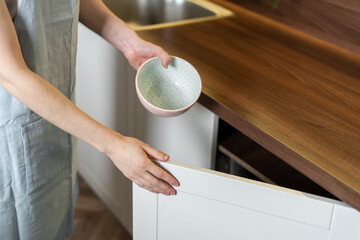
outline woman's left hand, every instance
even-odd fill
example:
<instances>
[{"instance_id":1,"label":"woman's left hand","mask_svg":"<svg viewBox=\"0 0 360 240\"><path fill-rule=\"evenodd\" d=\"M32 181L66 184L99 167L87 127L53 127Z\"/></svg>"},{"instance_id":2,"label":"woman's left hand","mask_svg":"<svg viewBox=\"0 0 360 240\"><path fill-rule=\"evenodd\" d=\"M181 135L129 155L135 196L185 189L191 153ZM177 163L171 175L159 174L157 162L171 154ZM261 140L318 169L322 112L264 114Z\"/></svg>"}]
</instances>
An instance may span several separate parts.
<instances>
[{"instance_id":1,"label":"woman's left hand","mask_svg":"<svg viewBox=\"0 0 360 240\"><path fill-rule=\"evenodd\" d=\"M147 60L154 57L158 57L161 59L163 67L167 68L171 57L170 57L168 53L164 51L161 47L155 45L149 42L145 41L138 37L135 37L131 42L124 52L124 54L131 66L136 70Z\"/></svg>"}]
</instances>

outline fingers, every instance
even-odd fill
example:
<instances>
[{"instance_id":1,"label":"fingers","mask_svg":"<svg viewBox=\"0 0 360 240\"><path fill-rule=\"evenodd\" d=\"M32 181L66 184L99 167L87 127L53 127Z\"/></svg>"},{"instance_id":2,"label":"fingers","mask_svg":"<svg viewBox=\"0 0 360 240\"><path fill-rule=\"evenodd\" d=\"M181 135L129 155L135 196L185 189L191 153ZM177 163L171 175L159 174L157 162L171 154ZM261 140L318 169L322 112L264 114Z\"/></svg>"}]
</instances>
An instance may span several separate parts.
<instances>
[{"instance_id":1,"label":"fingers","mask_svg":"<svg viewBox=\"0 0 360 240\"><path fill-rule=\"evenodd\" d=\"M150 156L156 159L156 160L163 161L167 161L169 158L170 157L166 154L158 150L153 148L150 146L146 144L145 144L142 146L144 151Z\"/></svg>"},{"instance_id":2,"label":"fingers","mask_svg":"<svg viewBox=\"0 0 360 240\"><path fill-rule=\"evenodd\" d=\"M176 193L175 189L168 184L168 183L161 179L156 177L152 174L146 171L131 179L134 183L136 183L139 187L144 188L149 191L155 193L161 193L168 196L169 195L175 195Z\"/></svg>"},{"instance_id":3,"label":"fingers","mask_svg":"<svg viewBox=\"0 0 360 240\"><path fill-rule=\"evenodd\" d=\"M174 186L179 186L179 182L173 176L163 169L151 161L150 161L146 168L146 170L156 177ZM153 148L150 146L146 144L144 144L143 148L146 153L157 160L162 161L167 161L169 158L169 156L162 152L158 150Z\"/></svg>"},{"instance_id":4,"label":"fingers","mask_svg":"<svg viewBox=\"0 0 360 240\"><path fill-rule=\"evenodd\" d=\"M147 167L147 171L151 173L151 174L159 179L160 179L174 186L179 186L179 183L175 177L174 177L169 173L163 169L152 162Z\"/></svg>"},{"instance_id":5,"label":"fingers","mask_svg":"<svg viewBox=\"0 0 360 240\"><path fill-rule=\"evenodd\" d=\"M176 191L167 183L151 174L151 173L148 172L142 176L143 178L143 183L142 181L144 188L145 188L150 191L156 193L161 193L165 195L175 195L176 193Z\"/></svg>"},{"instance_id":6,"label":"fingers","mask_svg":"<svg viewBox=\"0 0 360 240\"><path fill-rule=\"evenodd\" d=\"M169 63L171 58L168 53L167 53L161 48L159 48L159 52L158 55L160 58L162 62L162 64L164 68L168 68Z\"/></svg>"}]
</instances>

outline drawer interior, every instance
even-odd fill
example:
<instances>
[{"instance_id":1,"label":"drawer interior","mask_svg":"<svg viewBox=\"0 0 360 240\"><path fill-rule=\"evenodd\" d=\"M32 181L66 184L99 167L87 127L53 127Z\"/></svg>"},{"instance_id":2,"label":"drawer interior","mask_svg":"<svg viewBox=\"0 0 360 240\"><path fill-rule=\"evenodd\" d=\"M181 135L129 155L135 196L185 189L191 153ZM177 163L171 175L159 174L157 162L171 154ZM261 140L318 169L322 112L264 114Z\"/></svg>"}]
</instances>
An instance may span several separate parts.
<instances>
[{"instance_id":1,"label":"drawer interior","mask_svg":"<svg viewBox=\"0 0 360 240\"><path fill-rule=\"evenodd\" d=\"M220 119L219 121L217 150L215 164L215 170L234 175L248 178L300 191L338 200L336 197L304 175L288 164L246 136L228 124L224 121Z\"/></svg>"}]
</instances>

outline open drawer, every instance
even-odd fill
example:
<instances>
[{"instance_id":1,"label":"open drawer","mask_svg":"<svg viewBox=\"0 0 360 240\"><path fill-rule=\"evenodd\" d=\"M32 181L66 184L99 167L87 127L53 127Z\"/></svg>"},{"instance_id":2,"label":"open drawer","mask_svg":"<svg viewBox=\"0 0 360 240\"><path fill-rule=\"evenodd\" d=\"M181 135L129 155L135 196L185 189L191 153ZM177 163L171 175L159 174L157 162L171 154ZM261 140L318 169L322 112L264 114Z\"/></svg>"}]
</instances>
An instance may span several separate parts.
<instances>
[{"instance_id":1,"label":"open drawer","mask_svg":"<svg viewBox=\"0 0 360 240\"><path fill-rule=\"evenodd\" d=\"M360 213L342 202L276 186L214 171L170 161L160 164L175 176L180 183L175 196L156 195L133 184L133 232L134 240L146 240L221 239L271 239L282 240L309 239L320 240L324 239L355 240L360 239Z\"/></svg>"}]
</instances>

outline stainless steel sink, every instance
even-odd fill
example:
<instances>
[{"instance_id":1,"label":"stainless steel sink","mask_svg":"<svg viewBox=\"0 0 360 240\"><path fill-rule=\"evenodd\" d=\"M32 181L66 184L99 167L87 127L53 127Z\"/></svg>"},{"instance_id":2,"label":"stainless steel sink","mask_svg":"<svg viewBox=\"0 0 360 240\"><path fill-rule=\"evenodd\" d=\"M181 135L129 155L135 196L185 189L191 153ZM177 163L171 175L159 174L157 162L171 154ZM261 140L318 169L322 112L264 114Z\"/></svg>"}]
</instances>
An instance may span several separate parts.
<instances>
[{"instance_id":1,"label":"stainless steel sink","mask_svg":"<svg viewBox=\"0 0 360 240\"><path fill-rule=\"evenodd\" d=\"M205 0L103 0L104 3L120 18L136 30L159 28L202 21L224 17L234 14L229 10Z\"/></svg>"}]
</instances>

